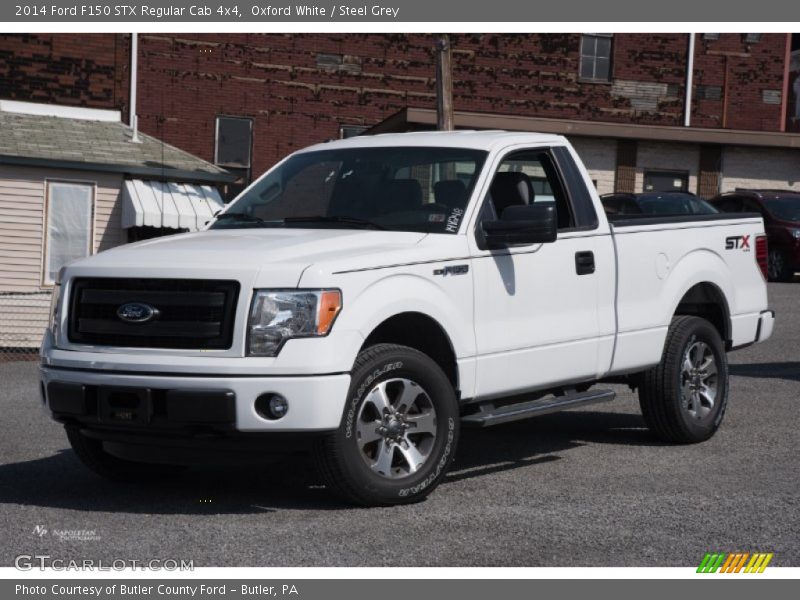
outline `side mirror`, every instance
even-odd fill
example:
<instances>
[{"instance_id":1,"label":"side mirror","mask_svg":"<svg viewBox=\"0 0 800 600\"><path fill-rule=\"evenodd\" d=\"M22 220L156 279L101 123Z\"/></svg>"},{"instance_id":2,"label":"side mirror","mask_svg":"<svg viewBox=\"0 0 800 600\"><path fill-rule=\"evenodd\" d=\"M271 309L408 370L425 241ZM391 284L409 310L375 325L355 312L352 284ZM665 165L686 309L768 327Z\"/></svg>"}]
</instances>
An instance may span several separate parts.
<instances>
[{"instance_id":1,"label":"side mirror","mask_svg":"<svg viewBox=\"0 0 800 600\"><path fill-rule=\"evenodd\" d=\"M510 206L504 210L500 219L493 221L484 221L482 225L487 246L493 248L511 245L524 245L555 242L557 235L557 222L555 204L550 202L526 205Z\"/></svg>"}]
</instances>

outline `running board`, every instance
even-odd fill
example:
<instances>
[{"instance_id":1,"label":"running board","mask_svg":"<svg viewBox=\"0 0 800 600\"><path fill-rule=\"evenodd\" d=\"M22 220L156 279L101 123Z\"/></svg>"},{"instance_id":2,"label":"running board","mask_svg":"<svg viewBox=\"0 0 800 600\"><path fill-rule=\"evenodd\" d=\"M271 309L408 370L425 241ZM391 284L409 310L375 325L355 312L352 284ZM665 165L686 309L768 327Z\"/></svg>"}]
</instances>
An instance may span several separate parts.
<instances>
[{"instance_id":1,"label":"running board","mask_svg":"<svg viewBox=\"0 0 800 600\"><path fill-rule=\"evenodd\" d=\"M535 400L497 407L490 403L486 403L480 406L478 412L462 417L462 422L465 426L478 427L486 427L515 421L591 404L610 401L615 398L616 394L613 390L592 390L584 392L568 394L561 396Z\"/></svg>"}]
</instances>

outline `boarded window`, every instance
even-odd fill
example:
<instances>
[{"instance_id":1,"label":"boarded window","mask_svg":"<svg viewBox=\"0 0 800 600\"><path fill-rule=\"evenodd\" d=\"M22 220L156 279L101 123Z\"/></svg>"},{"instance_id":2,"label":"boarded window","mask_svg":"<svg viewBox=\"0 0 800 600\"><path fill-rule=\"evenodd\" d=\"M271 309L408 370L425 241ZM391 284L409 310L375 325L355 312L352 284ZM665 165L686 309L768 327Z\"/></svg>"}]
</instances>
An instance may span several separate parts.
<instances>
[{"instance_id":1,"label":"boarded window","mask_svg":"<svg viewBox=\"0 0 800 600\"><path fill-rule=\"evenodd\" d=\"M224 200L228 202L234 198L251 183L251 159L253 128L253 120L249 118L225 116L218 116L216 123L215 156L215 163L223 167L230 173L236 176L236 181L224 185Z\"/></svg>"},{"instance_id":2,"label":"boarded window","mask_svg":"<svg viewBox=\"0 0 800 600\"><path fill-rule=\"evenodd\" d=\"M44 267L44 284L54 283L61 268L74 260L88 256L92 251L94 186L89 184L60 182L49 182L47 198L47 224Z\"/></svg>"},{"instance_id":3,"label":"boarded window","mask_svg":"<svg viewBox=\"0 0 800 600\"><path fill-rule=\"evenodd\" d=\"M611 34L584 34L581 38L580 73L580 78L585 80L602 81L609 81L611 78L611 68L612 44L613 38Z\"/></svg>"},{"instance_id":4,"label":"boarded window","mask_svg":"<svg viewBox=\"0 0 800 600\"><path fill-rule=\"evenodd\" d=\"M246 118L221 116L217 117L215 161L217 165L225 167L250 168L251 164L252 130L252 119Z\"/></svg>"}]
</instances>

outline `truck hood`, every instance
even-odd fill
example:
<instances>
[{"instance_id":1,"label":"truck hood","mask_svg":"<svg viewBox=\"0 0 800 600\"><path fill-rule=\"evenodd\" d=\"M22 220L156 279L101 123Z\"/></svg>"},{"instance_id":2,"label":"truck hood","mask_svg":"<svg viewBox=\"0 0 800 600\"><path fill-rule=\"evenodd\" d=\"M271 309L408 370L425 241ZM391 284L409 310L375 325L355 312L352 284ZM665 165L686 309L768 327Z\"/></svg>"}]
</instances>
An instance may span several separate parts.
<instances>
[{"instance_id":1,"label":"truck hood","mask_svg":"<svg viewBox=\"0 0 800 600\"><path fill-rule=\"evenodd\" d=\"M68 276L93 276L235 278L259 285L263 277L268 280L267 285L295 287L305 269L317 262L335 263L341 260L349 263L361 256L366 258L373 254L384 255L406 251L425 237L424 233L362 230L305 229L244 229L216 230L174 235L121 246L72 263L68 268Z\"/></svg>"}]
</instances>

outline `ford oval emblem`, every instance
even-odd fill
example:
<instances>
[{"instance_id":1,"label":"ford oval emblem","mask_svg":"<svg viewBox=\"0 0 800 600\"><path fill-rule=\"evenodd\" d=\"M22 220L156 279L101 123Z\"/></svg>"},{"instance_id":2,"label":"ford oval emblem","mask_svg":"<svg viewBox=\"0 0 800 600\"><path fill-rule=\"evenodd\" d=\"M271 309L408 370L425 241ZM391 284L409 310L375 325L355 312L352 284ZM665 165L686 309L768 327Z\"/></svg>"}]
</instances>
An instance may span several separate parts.
<instances>
[{"instance_id":1,"label":"ford oval emblem","mask_svg":"<svg viewBox=\"0 0 800 600\"><path fill-rule=\"evenodd\" d=\"M139 324L148 322L158 316L159 310L149 304L134 302L120 305L116 313L119 319L127 323L132 323Z\"/></svg>"}]
</instances>

